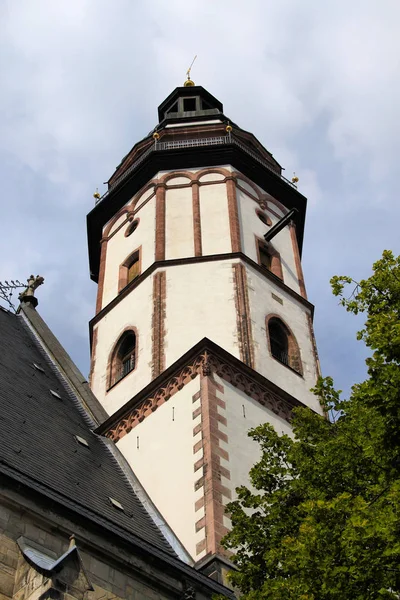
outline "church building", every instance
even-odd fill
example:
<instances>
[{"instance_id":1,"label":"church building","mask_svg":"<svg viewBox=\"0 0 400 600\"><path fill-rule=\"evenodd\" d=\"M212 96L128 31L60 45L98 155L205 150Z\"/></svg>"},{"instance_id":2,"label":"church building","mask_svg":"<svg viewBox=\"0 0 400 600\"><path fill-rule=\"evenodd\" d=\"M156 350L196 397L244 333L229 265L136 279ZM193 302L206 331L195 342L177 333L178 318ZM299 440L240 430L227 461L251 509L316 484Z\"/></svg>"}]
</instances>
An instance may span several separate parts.
<instances>
[{"instance_id":1,"label":"church building","mask_svg":"<svg viewBox=\"0 0 400 600\"><path fill-rule=\"evenodd\" d=\"M220 542L231 526L224 506L235 497L235 487L248 483L248 472L259 457L259 446L246 436L250 428L269 421L278 432L291 433L291 409L302 404L321 413L317 399L310 391L320 372L313 330L313 305L308 301L301 264L306 198L296 189L297 178L285 179L280 164L253 134L242 129L224 114L222 102L189 79L158 106L158 125L129 151L109 180L105 195L95 194L96 203L87 220L91 278L99 285L95 313L90 323L91 363L89 382L85 380L37 312L31 285L22 296L18 314L0 310L0 399L3 436L0 445L0 473L4 473L0 509L0 600L34 600L45 597L151 599L193 598L203 600L219 593L232 597L225 576L233 564Z\"/></svg>"}]
</instances>

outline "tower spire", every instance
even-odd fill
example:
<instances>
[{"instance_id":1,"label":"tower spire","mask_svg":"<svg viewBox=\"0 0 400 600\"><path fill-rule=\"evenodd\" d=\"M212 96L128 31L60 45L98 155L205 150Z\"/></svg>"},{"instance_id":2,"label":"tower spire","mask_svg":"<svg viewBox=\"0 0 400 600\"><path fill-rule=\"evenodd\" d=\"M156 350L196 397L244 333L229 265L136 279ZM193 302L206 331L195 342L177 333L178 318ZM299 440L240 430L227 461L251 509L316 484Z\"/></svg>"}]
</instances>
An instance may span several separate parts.
<instances>
[{"instance_id":1,"label":"tower spire","mask_svg":"<svg viewBox=\"0 0 400 600\"><path fill-rule=\"evenodd\" d=\"M190 72L193 65L197 57L197 55L196 54L190 66L187 71L187 79L184 83L184 87L190 87L195 85L195 84L190 78Z\"/></svg>"}]
</instances>

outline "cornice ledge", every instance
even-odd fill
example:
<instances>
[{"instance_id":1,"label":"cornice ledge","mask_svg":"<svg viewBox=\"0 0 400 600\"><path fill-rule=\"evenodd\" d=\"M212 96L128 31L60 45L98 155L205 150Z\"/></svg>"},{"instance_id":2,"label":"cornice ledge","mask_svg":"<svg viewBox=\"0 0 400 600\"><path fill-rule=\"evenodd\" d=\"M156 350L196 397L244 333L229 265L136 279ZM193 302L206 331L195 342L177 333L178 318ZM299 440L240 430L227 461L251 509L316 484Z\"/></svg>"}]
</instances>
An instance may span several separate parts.
<instances>
[{"instance_id":1,"label":"cornice ledge","mask_svg":"<svg viewBox=\"0 0 400 600\"><path fill-rule=\"evenodd\" d=\"M94 432L117 442L159 407L198 375L209 376L214 373L255 400L278 416L290 422L293 408L304 405L222 348L207 338L204 338L183 356L160 375L97 428Z\"/></svg>"},{"instance_id":2,"label":"cornice ledge","mask_svg":"<svg viewBox=\"0 0 400 600\"><path fill-rule=\"evenodd\" d=\"M92 340L93 327L117 304L122 300L134 289L157 269L172 266L202 262L225 260L239 259L252 267L287 293L309 309L312 319L314 314L314 305L308 300L287 285L276 275L262 267L245 254L241 252L236 252L232 253L228 253L209 255L196 256L176 259L168 259L154 262L138 277L132 281L115 297L94 316L89 323L90 335L90 344Z\"/></svg>"}]
</instances>

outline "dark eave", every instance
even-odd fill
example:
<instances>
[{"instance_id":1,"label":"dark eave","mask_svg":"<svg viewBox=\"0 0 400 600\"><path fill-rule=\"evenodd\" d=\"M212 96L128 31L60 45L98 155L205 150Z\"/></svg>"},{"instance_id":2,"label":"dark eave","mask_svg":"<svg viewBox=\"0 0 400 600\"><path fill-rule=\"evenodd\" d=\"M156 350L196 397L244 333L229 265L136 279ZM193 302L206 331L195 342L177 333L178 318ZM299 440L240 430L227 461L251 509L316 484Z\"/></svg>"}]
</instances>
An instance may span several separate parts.
<instances>
[{"instance_id":1,"label":"dark eave","mask_svg":"<svg viewBox=\"0 0 400 600\"><path fill-rule=\"evenodd\" d=\"M298 212L296 231L300 254L302 248L307 199L277 173L265 167L237 145L232 143L212 146L202 146L186 148L174 148L167 151L153 151L145 158L137 166L121 183L110 190L106 198L97 204L87 216L89 259L91 279L98 281L100 254L100 242L104 225L150 180L160 171L167 170L180 170L229 164L248 177L289 209L296 208Z\"/></svg>"}]
</instances>

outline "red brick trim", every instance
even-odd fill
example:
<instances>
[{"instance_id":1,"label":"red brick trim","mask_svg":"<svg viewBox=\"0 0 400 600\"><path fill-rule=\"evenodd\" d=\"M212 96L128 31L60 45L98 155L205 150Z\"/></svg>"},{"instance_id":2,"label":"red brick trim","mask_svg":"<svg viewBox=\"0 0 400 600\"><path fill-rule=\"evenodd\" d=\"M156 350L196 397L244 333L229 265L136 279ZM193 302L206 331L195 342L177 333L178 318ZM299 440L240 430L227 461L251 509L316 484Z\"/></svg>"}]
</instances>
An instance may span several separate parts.
<instances>
[{"instance_id":1,"label":"red brick trim","mask_svg":"<svg viewBox=\"0 0 400 600\"><path fill-rule=\"evenodd\" d=\"M115 224L120 218L122 216L127 213L131 212L129 207L125 206L119 210L109 222L106 226L103 233L103 239L107 239L110 235L111 230ZM120 225L122 226L125 222Z\"/></svg>"},{"instance_id":2,"label":"red brick trim","mask_svg":"<svg viewBox=\"0 0 400 600\"><path fill-rule=\"evenodd\" d=\"M262 198L262 194L254 182L246 176L241 174L239 171L234 171L233 173L236 178L236 181L239 188L243 191L248 193L248 190L240 186L240 181L237 180L241 180L247 183L253 190L255 194L256 199L260 202Z\"/></svg>"},{"instance_id":3,"label":"red brick trim","mask_svg":"<svg viewBox=\"0 0 400 600\"><path fill-rule=\"evenodd\" d=\"M198 182L193 182L192 189L193 218L194 236L194 256L202 256L202 249L201 226L200 205L199 190L199 186Z\"/></svg>"},{"instance_id":4,"label":"red brick trim","mask_svg":"<svg viewBox=\"0 0 400 600\"><path fill-rule=\"evenodd\" d=\"M296 339L291 329L280 315L273 313L266 316L265 321L266 332L268 348L271 357L284 367L289 368L299 376L303 376L303 365L302 363L300 349ZM290 364L286 365L277 359L272 355L269 331L269 320L274 319L278 320L285 329L287 333L288 345L288 352Z\"/></svg>"},{"instance_id":5,"label":"red brick trim","mask_svg":"<svg viewBox=\"0 0 400 600\"><path fill-rule=\"evenodd\" d=\"M103 233L103 238L108 237L112 228L115 223L123 214L128 213L132 213L133 209L135 213L146 203L154 196L154 191L145 201L140 207L136 208L137 205L142 196L150 189L155 187L157 183L155 180L151 180L133 197L129 204L121 208L113 217L106 226Z\"/></svg>"},{"instance_id":6,"label":"red brick trim","mask_svg":"<svg viewBox=\"0 0 400 600\"><path fill-rule=\"evenodd\" d=\"M201 184L212 183L222 183L223 181L224 180L219 180L207 182L201 182L200 179L206 175L215 173L216 174L220 174L224 176L225 178L232 177L232 172L227 169L223 168L218 168L212 167L214 168L206 168L201 170L196 173L196 180L200 182L200 186Z\"/></svg>"},{"instance_id":7,"label":"red brick trim","mask_svg":"<svg viewBox=\"0 0 400 600\"><path fill-rule=\"evenodd\" d=\"M129 401L123 408L97 428L96 433L106 436L116 442L131 431L135 426L149 416L159 407L199 374L208 375L215 373L221 378L236 387L280 417L290 422L293 406L303 406L300 402L264 378L254 371L244 371L245 366L236 359L224 353L227 358L223 359L215 353L205 350L183 364L179 370L172 371L168 378L162 378L155 388L145 394L136 402L132 406ZM216 404L224 409L224 401L217 397ZM192 413L194 419L201 414L201 407ZM232 364L231 360L237 365Z\"/></svg>"},{"instance_id":8,"label":"red brick trim","mask_svg":"<svg viewBox=\"0 0 400 600\"><path fill-rule=\"evenodd\" d=\"M264 200L265 198L265 202L267 202L273 204L280 210L282 214L281 214L276 213L271 207L266 208L275 216L281 220L282 216L286 215L289 210L275 198L269 195L262 199Z\"/></svg>"},{"instance_id":9,"label":"red brick trim","mask_svg":"<svg viewBox=\"0 0 400 600\"><path fill-rule=\"evenodd\" d=\"M156 221L155 244L155 261L165 260L165 230L166 214L165 199L166 191L165 186L158 185L156 189Z\"/></svg>"},{"instance_id":10,"label":"red brick trim","mask_svg":"<svg viewBox=\"0 0 400 600\"><path fill-rule=\"evenodd\" d=\"M204 520L198 520L198 531L205 526L205 534L206 546L196 550L198 555L205 549L207 554L227 554L221 546L221 540L229 531L224 525L225 503L231 499L231 490L221 484L221 476L226 476L226 472L230 474L229 469L223 468L224 473L221 472L221 456L224 460L229 461L229 455L220 445L221 434L217 401L217 389L213 376L202 375L200 381L202 419L203 429L202 433L204 468L204 496L205 500L204 507Z\"/></svg>"},{"instance_id":11,"label":"red brick trim","mask_svg":"<svg viewBox=\"0 0 400 600\"><path fill-rule=\"evenodd\" d=\"M115 359L116 354L124 336L128 332L133 332L135 335L135 340L136 344L135 351L135 363L134 368L125 376L127 376L136 371L138 362L139 348L139 337L137 329L135 326L126 326L120 333L117 340L114 345L109 355L107 364L106 377L106 392L112 389L121 381L126 377L123 377L117 381L114 381L115 373L116 366Z\"/></svg>"},{"instance_id":12,"label":"red brick trim","mask_svg":"<svg viewBox=\"0 0 400 600\"><path fill-rule=\"evenodd\" d=\"M236 183L232 178L228 178L226 182L228 205L229 224L230 228L231 242L232 252L241 252L241 242L240 227L238 205L236 191Z\"/></svg>"},{"instance_id":13,"label":"red brick trim","mask_svg":"<svg viewBox=\"0 0 400 600\"><path fill-rule=\"evenodd\" d=\"M196 544L196 555L200 554L202 552L206 549L206 541L205 537L202 541Z\"/></svg>"},{"instance_id":14,"label":"red brick trim","mask_svg":"<svg viewBox=\"0 0 400 600\"><path fill-rule=\"evenodd\" d=\"M298 246L296 234L296 227L294 222L292 221L289 225L290 232L292 243L293 252L296 269L297 275L300 291L301 296L307 299L307 295L304 281L304 277L301 262Z\"/></svg>"},{"instance_id":15,"label":"red brick trim","mask_svg":"<svg viewBox=\"0 0 400 600\"><path fill-rule=\"evenodd\" d=\"M252 195L248 190L244 188L237 182L236 187L241 191L248 197L252 199L253 201L257 203L261 210L267 210L270 214L274 215L278 219L282 218L282 214L279 214L268 205L268 202L276 204L277 202L272 197L265 195L261 197L261 199L257 197ZM284 214L286 214L287 210L285 207L282 207Z\"/></svg>"},{"instance_id":16,"label":"red brick trim","mask_svg":"<svg viewBox=\"0 0 400 600\"><path fill-rule=\"evenodd\" d=\"M203 508L205 503L205 499L203 495L202 497L198 499L195 503L195 512L196 512L202 508Z\"/></svg>"},{"instance_id":17,"label":"red brick trim","mask_svg":"<svg viewBox=\"0 0 400 600\"><path fill-rule=\"evenodd\" d=\"M157 377L165 368L165 352L164 348L165 334L166 300L166 271L158 271L153 278L153 304L152 327L152 378Z\"/></svg>"},{"instance_id":18,"label":"red brick trim","mask_svg":"<svg viewBox=\"0 0 400 600\"><path fill-rule=\"evenodd\" d=\"M262 246L266 250L269 255L271 259L271 266L270 271L280 279L284 282L283 275L282 264L281 262L280 253L273 247L271 243L268 243L264 240L256 236L255 235L257 256L258 263L261 267L260 246Z\"/></svg>"},{"instance_id":19,"label":"red brick trim","mask_svg":"<svg viewBox=\"0 0 400 600\"><path fill-rule=\"evenodd\" d=\"M242 174L238 171L234 171L233 174L237 180L242 180L246 182L253 190L255 194L255 197L252 197L250 193L244 188L240 185L240 181L237 181L237 187L245 193L254 200L260 204L261 208L266 208L271 211L270 207L265 206L268 201L273 204L285 215L289 210L278 200L269 194L266 193L259 190L254 182L247 177ZM272 213L279 218L282 218L275 213Z\"/></svg>"},{"instance_id":20,"label":"red brick trim","mask_svg":"<svg viewBox=\"0 0 400 600\"><path fill-rule=\"evenodd\" d=\"M201 432L201 423L200 423L194 427L193 430L193 436L195 436L199 433Z\"/></svg>"},{"instance_id":21,"label":"red brick trim","mask_svg":"<svg viewBox=\"0 0 400 600\"><path fill-rule=\"evenodd\" d=\"M96 314L100 312L102 308L103 296L104 283L105 277L106 261L107 245L107 240L104 239L100 242L101 244L100 265L99 270L99 275L97 292L96 305Z\"/></svg>"},{"instance_id":22,"label":"red brick trim","mask_svg":"<svg viewBox=\"0 0 400 600\"><path fill-rule=\"evenodd\" d=\"M312 343L313 354L315 362L315 366L317 375L319 378L321 375L321 371L319 357L318 352L314 330L312 319L310 314L307 311L306 315L310 334L310 338Z\"/></svg>"},{"instance_id":23,"label":"red brick trim","mask_svg":"<svg viewBox=\"0 0 400 600\"><path fill-rule=\"evenodd\" d=\"M95 328L93 332L93 340L91 352L91 359L89 377L89 385L92 390L93 380L93 376L95 367L96 359L97 348L98 338L98 328Z\"/></svg>"},{"instance_id":24,"label":"red brick trim","mask_svg":"<svg viewBox=\"0 0 400 600\"><path fill-rule=\"evenodd\" d=\"M128 271L133 259L137 256L139 263L139 277L142 271L142 247L140 246L133 251L129 255L120 266L119 269L118 292L119 294L128 284Z\"/></svg>"},{"instance_id":25,"label":"red brick trim","mask_svg":"<svg viewBox=\"0 0 400 600\"><path fill-rule=\"evenodd\" d=\"M196 174L195 172L187 171L172 171L174 172L169 172L165 174L161 177L159 181L163 184L167 184L168 181L174 178L181 177L187 178L191 181L196 179ZM174 187L173 185L170 187ZM182 184L177 184L180 185Z\"/></svg>"},{"instance_id":26,"label":"red brick trim","mask_svg":"<svg viewBox=\"0 0 400 600\"><path fill-rule=\"evenodd\" d=\"M249 303L247 277L246 269L243 264L237 263L232 266L233 270L235 295L235 303L237 318L237 324L239 347L240 357L242 361L250 367L254 368L254 347L252 333L252 328Z\"/></svg>"}]
</instances>

